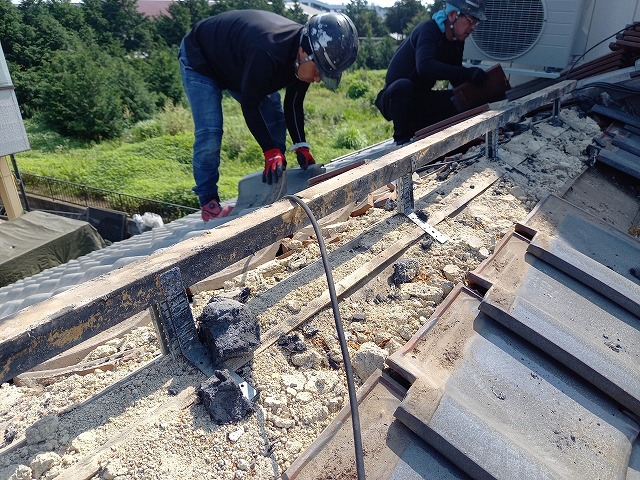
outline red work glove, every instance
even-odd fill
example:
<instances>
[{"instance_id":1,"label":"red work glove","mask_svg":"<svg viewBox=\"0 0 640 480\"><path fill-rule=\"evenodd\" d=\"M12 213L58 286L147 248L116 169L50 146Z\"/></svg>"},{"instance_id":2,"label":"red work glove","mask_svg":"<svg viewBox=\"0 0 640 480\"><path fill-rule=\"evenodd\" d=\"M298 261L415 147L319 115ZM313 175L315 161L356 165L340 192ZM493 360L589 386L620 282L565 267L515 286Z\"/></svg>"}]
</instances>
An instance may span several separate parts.
<instances>
[{"instance_id":1,"label":"red work glove","mask_svg":"<svg viewBox=\"0 0 640 480\"><path fill-rule=\"evenodd\" d=\"M315 164L316 162L310 152L308 147L300 147L295 149L295 152L297 156L297 160L302 170L306 170L309 166Z\"/></svg>"},{"instance_id":2,"label":"red work glove","mask_svg":"<svg viewBox=\"0 0 640 480\"><path fill-rule=\"evenodd\" d=\"M270 185L278 182L278 178L282 176L287 164L284 154L279 149L275 148L264 152L265 160L265 166L262 177L262 182Z\"/></svg>"}]
</instances>

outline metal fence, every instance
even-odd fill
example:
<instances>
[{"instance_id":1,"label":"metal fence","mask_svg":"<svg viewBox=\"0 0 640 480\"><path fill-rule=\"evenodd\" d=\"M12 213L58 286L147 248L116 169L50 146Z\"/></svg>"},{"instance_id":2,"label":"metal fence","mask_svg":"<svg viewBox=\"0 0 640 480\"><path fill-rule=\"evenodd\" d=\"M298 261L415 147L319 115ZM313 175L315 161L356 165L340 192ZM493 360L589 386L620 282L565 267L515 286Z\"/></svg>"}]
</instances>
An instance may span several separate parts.
<instances>
[{"instance_id":1,"label":"metal fence","mask_svg":"<svg viewBox=\"0 0 640 480\"><path fill-rule=\"evenodd\" d=\"M191 207L164 202L146 198L133 196L108 190L91 187L85 185L27 173L21 172L21 178L26 192L32 194L58 201L70 203L78 206L101 208L119 211L131 216L137 213L142 215L146 212L155 213L161 216L165 223L185 216L199 210Z\"/></svg>"}]
</instances>

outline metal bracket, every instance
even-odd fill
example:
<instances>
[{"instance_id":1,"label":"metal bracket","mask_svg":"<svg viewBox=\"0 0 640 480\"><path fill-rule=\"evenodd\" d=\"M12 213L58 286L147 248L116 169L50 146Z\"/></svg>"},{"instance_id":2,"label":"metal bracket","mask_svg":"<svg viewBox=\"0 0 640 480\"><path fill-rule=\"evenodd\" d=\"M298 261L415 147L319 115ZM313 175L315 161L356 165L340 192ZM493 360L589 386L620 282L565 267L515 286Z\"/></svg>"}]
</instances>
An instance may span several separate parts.
<instances>
[{"instance_id":1,"label":"metal bracket","mask_svg":"<svg viewBox=\"0 0 640 480\"><path fill-rule=\"evenodd\" d=\"M485 148L486 156L488 160L497 160L498 156L497 154L498 148L498 134L496 130L488 130L485 135Z\"/></svg>"},{"instance_id":2,"label":"metal bracket","mask_svg":"<svg viewBox=\"0 0 640 480\"><path fill-rule=\"evenodd\" d=\"M175 267L158 276L157 283L163 298L159 303L152 306L152 317L161 341L162 353L170 353L175 358L180 354L207 376L211 377L217 368L213 365L207 348L201 342L198 336L188 299L182 280L179 268ZM249 400L253 400L257 393L249 383L230 369L227 369L234 380L239 386L244 396Z\"/></svg>"},{"instance_id":3,"label":"metal bracket","mask_svg":"<svg viewBox=\"0 0 640 480\"><path fill-rule=\"evenodd\" d=\"M397 211L402 214L406 215L410 213L414 210L414 206L413 185L412 174L407 174L397 180L396 184L398 192L397 201Z\"/></svg>"},{"instance_id":4,"label":"metal bracket","mask_svg":"<svg viewBox=\"0 0 640 480\"><path fill-rule=\"evenodd\" d=\"M411 174L407 174L397 180L398 198L397 209L399 213L403 214L433 238L440 243L443 244L451 240L448 236L440 232L423 220L418 217L414 210L413 182Z\"/></svg>"},{"instance_id":5,"label":"metal bracket","mask_svg":"<svg viewBox=\"0 0 640 480\"><path fill-rule=\"evenodd\" d=\"M552 117L550 121L550 124L554 126L561 126L563 123L560 117L560 100L561 99L557 98L553 100L552 107Z\"/></svg>"},{"instance_id":6,"label":"metal bracket","mask_svg":"<svg viewBox=\"0 0 640 480\"><path fill-rule=\"evenodd\" d=\"M407 215L406 216L414 222L418 226L421 228L428 234L437 241L442 244L447 243L450 239L447 235L437 230L426 222L422 220L414 212Z\"/></svg>"}]
</instances>

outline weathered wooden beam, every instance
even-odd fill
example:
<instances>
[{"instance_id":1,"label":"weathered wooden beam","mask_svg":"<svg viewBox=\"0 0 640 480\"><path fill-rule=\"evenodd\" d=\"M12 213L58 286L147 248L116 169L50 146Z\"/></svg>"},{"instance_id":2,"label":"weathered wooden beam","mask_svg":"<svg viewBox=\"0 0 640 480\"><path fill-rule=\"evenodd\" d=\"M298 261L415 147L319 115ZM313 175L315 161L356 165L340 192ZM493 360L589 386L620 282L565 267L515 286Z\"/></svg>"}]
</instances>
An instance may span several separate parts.
<instances>
[{"instance_id":1,"label":"weathered wooden beam","mask_svg":"<svg viewBox=\"0 0 640 480\"><path fill-rule=\"evenodd\" d=\"M157 284L160 275L170 269L179 267L185 285L193 285L202 280L294 232L309 222L302 208L283 199L158 252L15 313L0 322L0 384L160 301L161 294ZM322 218L335 210L365 197L371 192L423 166L462 145L510 122L519 121L522 116L565 95L575 88L575 81L566 81L517 100L493 105L493 109L428 137L407 145L373 161L298 193L299 197L305 200L316 218Z\"/></svg>"},{"instance_id":2,"label":"weathered wooden beam","mask_svg":"<svg viewBox=\"0 0 640 480\"><path fill-rule=\"evenodd\" d=\"M0 156L0 198L10 221L19 217L24 213L14 178L9 165L7 156Z\"/></svg>"}]
</instances>

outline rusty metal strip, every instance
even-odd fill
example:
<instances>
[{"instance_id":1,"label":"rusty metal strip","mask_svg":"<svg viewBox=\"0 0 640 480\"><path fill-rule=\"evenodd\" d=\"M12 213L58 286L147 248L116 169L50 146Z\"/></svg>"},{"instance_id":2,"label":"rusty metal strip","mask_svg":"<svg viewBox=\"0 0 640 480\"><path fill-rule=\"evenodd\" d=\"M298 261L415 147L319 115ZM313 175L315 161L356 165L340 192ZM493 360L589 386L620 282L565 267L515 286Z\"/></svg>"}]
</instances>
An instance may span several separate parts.
<instances>
[{"instance_id":1,"label":"rusty metal strip","mask_svg":"<svg viewBox=\"0 0 640 480\"><path fill-rule=\"evenodd\" d=\"M309 186L313 186L318 184L330 178L332 178L345 172L356 168L366 163L365 160L360 160L328 172L317 175L309 179L308 184Z\"/></svg>"},{"instance_id":2,"label":"rusty metal strip","mask_svg":"<svg viewBox=\"0 0 640 480\"><path fill-rule=\"evenodd\" d=\"M421 139L433 134L441 131L455 124L473 117L478 114L489 110L489 104L484 104L468 110L424 128L415 133L415 139Z\"/></svg>"}]
</instances>

